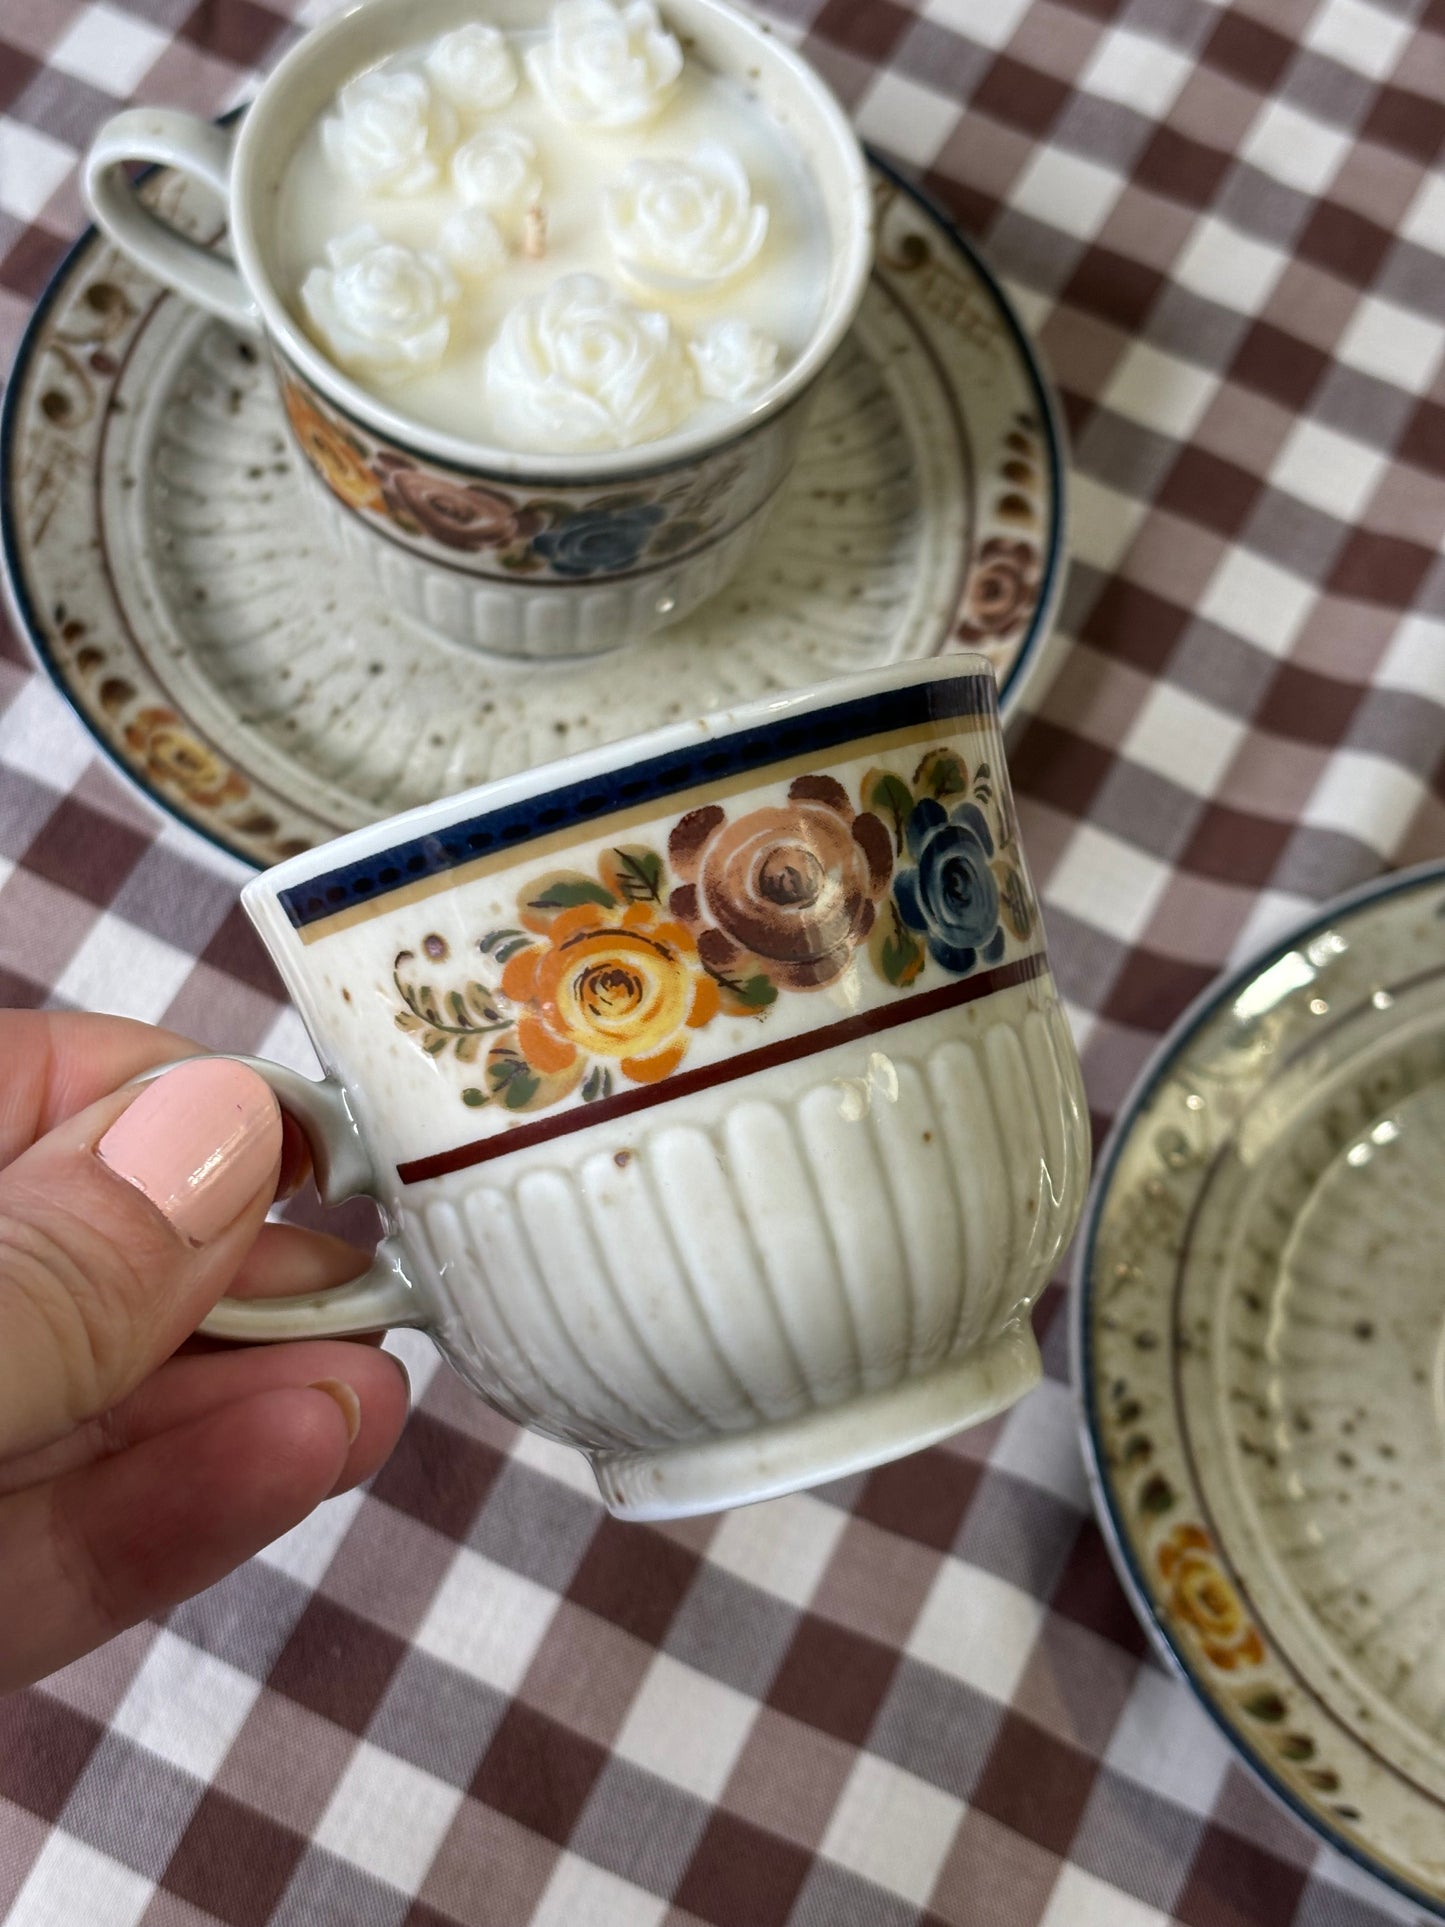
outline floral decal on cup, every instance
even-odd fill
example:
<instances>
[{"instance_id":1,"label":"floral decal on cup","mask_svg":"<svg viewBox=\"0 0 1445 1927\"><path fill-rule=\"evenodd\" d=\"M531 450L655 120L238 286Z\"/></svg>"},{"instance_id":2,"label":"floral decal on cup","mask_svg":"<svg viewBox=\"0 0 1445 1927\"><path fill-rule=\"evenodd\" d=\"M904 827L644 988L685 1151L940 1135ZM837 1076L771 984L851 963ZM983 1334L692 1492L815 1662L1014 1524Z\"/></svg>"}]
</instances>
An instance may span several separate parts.
<instances>
[{"instance_id":1,"label":"floral decal on cup","mask_svg":"<svg viewBox=\"0 0 1445 1927\"><path fill-rule=\"evenodd\" d=\"M838 979L873 926L878 901L886 890L893 865L888 832L875 814L855 811L842 785L829 775L808 775L793 781L785 806L757 808L732 821L718 804L687 813L671 832L668 849L679 883L669 898L672 912L695 933L705 964L753 1006L771 1002L779 989L812 990Z\"/></svg>"},{"instance_id":2,"label":"floral decal on cup","mask_svg":"<svg viewBox=\"0 0 1445 1927\"><path fill-rule=\"evenodd\" d=\"M594 875L566 870L547 873L518 893L518 926L487 931L477 942L479 966L490 977L441 994L422 976L451 958L446 938L430 933L418 953L404 950L395 960L394 980L404 1004L395 1021L434 1057L451 1051L462 1064L482 1061L480 1080L462 1090L463 1101L476 1108L491 1102L517 1112L547 1107L581 1086L585 1102L611 1094L617 1075L636 1084L656 1083L676 1070L686 1053L689 1034L709 1022L724 1005L719 984L702 966L692 934L669 914L663 899L662 859L647 846L621 846L604 852Z\"/></svg>"},{"instance_id":3,"label":"floral decal on cup","mask_svg":"<svg viewBox=\"0 0 1445 1927\"><path fill-rule=\"evenodd\" d=\"M1207 1533L1199 1525L1183 1523L1176 1525L1157 1551L1157 1567L1170 1589L1170 1604L1175 1617L1193 1631L1207 1660L1223 1671L1258 1666L1265 1659L1262 1638L1247 1616L1237 1592L1220 1567Z\"/></svg>"},{"instance_id":4,"label":"floral decal on cup","mask_svg":"<svg viewBox=\"0 0 1445 1927\"><path fill-rule=\"evenodd\" d=\"M350 509L380 520L408 541L445 551L501 576L534 575L564 583L604 575L621 575L692 552L727 532L746 511L733 494L748 470L745 460L731 453L699 474L660 477L653 485L588 497L580 491L534 495L431 466L410 454L371 439L282 367L278 378L286 414L303 456L333 495Z\"/></svg>"},{"instance_id":5,"label":"floral decal on cup","mask_svg":"<svg viewBox=\"0 0 1445 1927\"><path fill-rule=\"evenodd\" d=\"M300 388L288 383L281 389L285 410L300 447L332 492L353 509L379 509L383 503L383 485L365 459L365 448L334 421L320 413Z\"/></svg>"},{"instance_id":6,"label":"floral decal on cup","mask_svg":"<svg viewBox=\"0 0 1445 1927\"><path fill-rule=\"evenodd\" d=\"M904 989L929 963L957 978L1002 960L1009 932L1022 943L1036 931L1037 916L1017 855L1014 832L984 761L970 775L957 751L931 750L908 777L880 768L866 772L857 805L839 780L826 772L795 777L782 800L736 814L709 802L676 819L662 848L634 842L603 850L593 870L559 869L539 874L517 892L516 917L461 944L435 930L394 958L395 1022L427 1054L477 1068L460 1093L467 1106L534 1112L574 1095L593 1103L621 1086L657 1083L679 1070L697 1033L722 1018L764 1022L781 998L837 986L862 952L889 986Z\"/></svg>"},{"instance_id":7,"label":"floral decal on cup","mask_svg":"<svg viewBox=\"0 0 1445 1927\"><path fill-rule=\"evenodd\" d=\"M886 914L875 925L871 947L875 965L888 981L902 987L914 982L929 961L953 974L969 974L980 964L995 965L1004 955L1008 931L1022 941L1034 930L1036 913L1018 853L1015 823L997 798L995 828L985 812L996 804L992 770L984 761L971 772L956 750L929 751L907 782L889 770L872 770L863 781L863 799L891 825L898 862Z\"/></svg>"}]
</instances>

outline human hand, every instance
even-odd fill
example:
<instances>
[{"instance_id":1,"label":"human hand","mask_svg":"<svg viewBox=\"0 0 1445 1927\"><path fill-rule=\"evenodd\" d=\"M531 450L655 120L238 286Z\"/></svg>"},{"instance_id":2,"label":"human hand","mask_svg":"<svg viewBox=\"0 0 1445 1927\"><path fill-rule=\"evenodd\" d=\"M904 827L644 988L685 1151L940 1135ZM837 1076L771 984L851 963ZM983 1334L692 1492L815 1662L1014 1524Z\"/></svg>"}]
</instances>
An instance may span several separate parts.
<instances>
[{"instance_id":1,"label":"human hand","mask_svg":"<svg viewBox=\"0 0 1445 1927\"><path fill-rule=\"evenodd\" d=\"M135 1090L119 1088L147 1068L185 1058L193 1044L128 1019L0 1011L0 1692L39 1677L211 1584L305 1517L320 1501L373 1475L395 1444L407 1411L406 1375L392 1357L366 1342L323 1340L244 1348L186 1347L186 1340L222 1293L270 1295L321 1290L359 1273L364 1256L339 1240L265 1219L274 1197L306 1175L306 1158L263 1080L237 1064L202 1059Z\"/></svg>"}]
</instances>

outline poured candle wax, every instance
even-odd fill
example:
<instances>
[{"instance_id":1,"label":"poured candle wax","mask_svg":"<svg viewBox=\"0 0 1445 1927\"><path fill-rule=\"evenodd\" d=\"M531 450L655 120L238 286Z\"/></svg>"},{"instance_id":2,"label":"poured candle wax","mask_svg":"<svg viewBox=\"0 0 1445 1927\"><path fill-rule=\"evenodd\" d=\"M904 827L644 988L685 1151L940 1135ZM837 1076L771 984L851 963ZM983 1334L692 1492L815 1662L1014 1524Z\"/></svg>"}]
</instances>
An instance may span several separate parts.
<instances>
[{"instance_id":1,"label":"poured candle wax","mask_svg":"<svg viewBox=\"0 0 1445 1927\"><path fill-rule=\"evenodd\" d=\"M829 272L827 230L818 189L794 145L739 82L710 72L683 52L646 1L562 0L544 29L505 35L480 23L403 50L348 84L291 158L283 181L277 230L280 278L308 332L328 356L402 413L465 440L548 453L607 451L739 418L803 350L818 322Z\"/></svg>"}]
</instances>

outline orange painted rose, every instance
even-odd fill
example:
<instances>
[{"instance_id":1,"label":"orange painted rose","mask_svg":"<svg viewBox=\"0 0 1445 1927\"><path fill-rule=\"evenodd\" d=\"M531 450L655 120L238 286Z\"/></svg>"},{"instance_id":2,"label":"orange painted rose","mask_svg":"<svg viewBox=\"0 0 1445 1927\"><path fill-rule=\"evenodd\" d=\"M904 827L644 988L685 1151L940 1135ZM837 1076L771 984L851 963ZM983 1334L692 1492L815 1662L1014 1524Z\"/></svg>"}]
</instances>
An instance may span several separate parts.
<instances>
[{"instance_id":1,"label":"orange painted rose","mask_svg":"<svg viewBox=\"0 0 1445 1927\"><path fill-rule=\"evenodd\" d=\"M289 382L281 386L286 413L301 450L334 494L354 509L380 509L383 505L381 485L358 451L339 428L320 413L301 390Z\"/></svg>"},{"instance_id":2,"label":"orange painted rose","mask_svg":"<svg viewBox=\"0 0 1445 1927\"><path fill-rule=\"evenodd\" d=\"M163 706L141 709L123 731L125 744L141 761L146 774L157 782L180 791L193 804L209 808L245 796L249 790L245 778L222 762L221 758L181 728L177 713Z\"/></svg>"},{"instance_id":3,"label":"orange painted rose","mask_svg":"<svg viewBox=\"0 0 1445 1927\"><path fill-rule=\"evenodd\" d=\"M510 957L501 976L502 993L521 1011L516 1028L516 1049L533 1071L555 1077L579 1074L587 1058L613 1060L623 1075L638 1083L654 1083L674 1072L686 1052L688 1032L706 1023L719 1009L718 988L699 966L696 944L687 930L647 901L607 905L593 900L570 906L548 920L544 944L528 946Z\"/></svg>"},{"instance_id":4,"label":"orange painted rose","mask_svg":"<svg viewBox=\"0 0 1445 1927\"><path fill-rule=\"evenodd\" d=\"M857 945L867 937L892 872L892 844L882 821L870 812L855 813L840 782L818 774L794 780L784 806L755 809L733 823L717 804L691 811L676 824L669 842L669 855L680 882L669 897L672 914L693 933L705 967L733 983L770 985L780 989L809 990L834 982L846 968Z\"/></svg>"},{"instance_id":5,"label":"orange painted rose","mask_svg":"<svg viewBox=\"0 0 1445 1927\"><path fill-rule=\"evenodd\" d=\"M1206 1657L1224 1672L1261 1664L1265 1654L1260 1634L1247 1617L1236 1591L1217 1563L1208 1535L1197 1525L1177 1525L1157 1553L1158 1572L1169 1583L1171 1612L1193 1630Z\"/></svg>"}]
</instances>

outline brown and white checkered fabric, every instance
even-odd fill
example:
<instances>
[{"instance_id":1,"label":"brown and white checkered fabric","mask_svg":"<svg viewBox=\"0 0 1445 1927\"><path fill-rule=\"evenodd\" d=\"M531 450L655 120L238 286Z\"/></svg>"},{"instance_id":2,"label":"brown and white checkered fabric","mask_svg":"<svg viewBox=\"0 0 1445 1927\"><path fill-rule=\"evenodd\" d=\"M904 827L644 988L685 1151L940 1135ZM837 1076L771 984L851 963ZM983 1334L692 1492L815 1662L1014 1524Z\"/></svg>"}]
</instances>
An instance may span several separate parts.
<instances>
[{"instance_id":1,"label":"brown and white checkered fabric","mask_svg":"<svg viewBox=\"0 0 1445 1927\"><path fill-rule=\"evenodd\" d=\"M571 1456L507 1428L411 1344L419 1408L386 1471L201 1599L0 1707L0 1909L13 1927L443 1927L1165 1927L1367 1927L1416 1918L1267 1803L1184 1692L1149 1660L1091 1520L1073 1429L1057 1288L1042 1309L1049 1377L1017 1411L943 1448L822 1492L668 1530L608 1521ZM1162 1028L1216 971L1306 905L1445 842L1445 0L786 0L778 22L828 74L869 138L913 168L1001 268L1059 381L1074 441L1072 552L1062 671L1013 749L1014 775L1098 1124L1106 1123ZM239 872L124 792L13 638L0 635L0 1002L86 1005L165 1021L210 1043L305 1060L305 1042L235 904ZM0 335L8 349L81 218L73 161L100 120L125 98L217 111L245 97L296 26L264 0L0 0Z\"/></svg>"}]
</instances>

